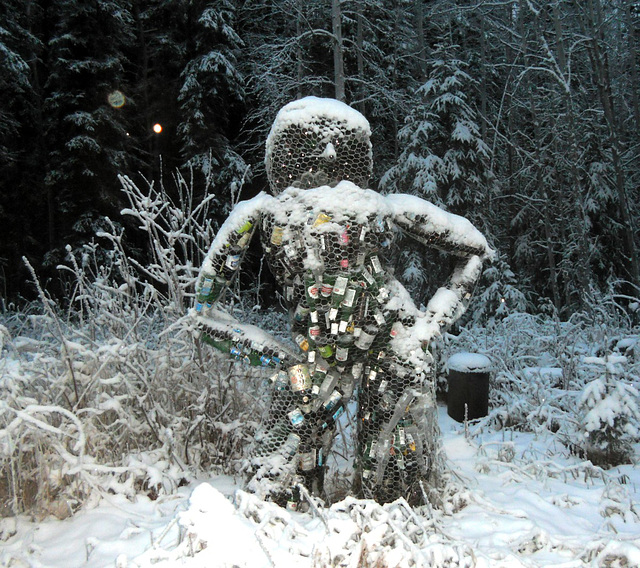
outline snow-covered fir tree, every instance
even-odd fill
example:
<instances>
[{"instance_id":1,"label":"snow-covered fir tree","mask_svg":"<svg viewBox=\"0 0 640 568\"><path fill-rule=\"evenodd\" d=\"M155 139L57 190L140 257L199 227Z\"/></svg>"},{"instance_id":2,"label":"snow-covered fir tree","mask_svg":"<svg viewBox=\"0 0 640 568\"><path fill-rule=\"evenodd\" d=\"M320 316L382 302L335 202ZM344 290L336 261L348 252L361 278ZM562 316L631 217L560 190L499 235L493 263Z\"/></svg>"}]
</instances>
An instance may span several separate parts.
<instances>
[{"instance_id":1,"label":"snow-covered fir tree","mask_svg":"<svg viewBox=\"0 0 640 568\"><path fill-rule=\"evenodd\" d=\"M428 80L416 90L414 106L399 134L401 152L397 164L386 173L381 183L383 190L404 192L417 195L457 213L477 216L489 197L494 181L489 166L489 148L481 138L478 115L473 103L474 80L466 71L465 63L453 55L453 50L443 48L434 52Z\"/></svg>"},{"instance_id":2,"label":"snow-covered fir tree","mask_svg":"<svg viewBox=\"0 0 640 568\"><path fill-rule=\"evenodd\" d=\"M515 313L528 311L529 304L525 295L519 288L515 275L509 266L504 255L500 255L484 270L481 287L472 301L472 307L469 311L470 317L475 324L484 324L494 322Z\"/></svg>"},{"instance_id":3,"label":"snow-covered fir tree","mask_svg":"<svg viewBox=\"0 0 640 568\"><path fill-rule=\"evenodd\" d=\"M57 3L54 16L53 10L47 15L55 21L47 48L50 64L44 104L45 122L45 138L48 149L46 183L50 197L49 205L55 218L58 252L53 255L52 262L57 263L63 256L62 248L68 243L85 242L93 237L97 220L102 214L118 211L117 173L128 168L130 139L127 135L127 124L122 109L126 102L126 96L118 91L124 80L124 50L131 45L133 38L131 14L115 0L102 0L88 4L65 0Z\"/></svg>"},{"instance_id":4,"label":"snow-covered fir tree","mask_svg":"<svg viewBox=\"0 0 640 568\"><path fill-rule=\"evenodd\" d=\"M622 365L627 362L624 356L609 354L603 357L589 357L584 361L596 365L602 370L602 375L588 383L584 389L580 400L579 417L584 438L584 448L587 458L597 465L612 466L627 463L633 453L632 444L637 441L640 434L640 410L638 404L638 391L624 375Z\"/></svg>"},{"instance_id":5,"label":"snow-covered fir tree","mask_svg":"<svg viewBox=\"0 0 640 568\"><path fill-rule=\"evenodd\" d=\"M193 28L194 36L187 44L187 49L191 48L188 61L181 74L181 86L178 96L180 108L180 121L176 129L181 141L181 155L187 163L204 169L207 173L212 169L222 186L241 179L246 167L245 163L233 149L229 140L230 126L237 127L233 120L234 114L240 111L239 104L244 100L244 80L237 68L236 53L243 42L234 30L234 7L230 2L220 1L213 4L202 2L201 11Z\"/></svg>"}]
</instances>

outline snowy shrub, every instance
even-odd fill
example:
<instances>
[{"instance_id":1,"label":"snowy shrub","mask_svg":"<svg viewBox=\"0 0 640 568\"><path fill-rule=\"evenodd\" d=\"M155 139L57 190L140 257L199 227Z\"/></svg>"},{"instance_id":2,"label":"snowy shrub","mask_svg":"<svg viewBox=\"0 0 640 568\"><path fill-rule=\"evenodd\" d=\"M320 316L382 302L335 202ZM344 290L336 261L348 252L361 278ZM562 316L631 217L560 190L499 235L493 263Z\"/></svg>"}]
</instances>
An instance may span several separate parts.
<instances>
[{"instance_id":1,"label":"snowy shrub","mask_svg":"<svg viewBox=\"0 0 640 568\"><path fill-rule=\"evenodd\" d=\"M198 350L185 316L191 304L196 271L215 233L210 209L217 205L215 196L205 191L205 198L196 203L193 184L177 176L172 198L164 187L151 184L144 190L123 176L123 192L131 205L122 214L135 221L147 241L148 261L143 263L126 248L127 237L121 226L106 219L98 240L77 251L68 250L68 262L60 268L70 295L64 308L52 301L33 275L41 301L22 313L2 312L0 317L3 357L0 363L0 507L3 515L25 511L66 517L96 492L106 490L131 496L142 490L152 496L173 491L177 485L202 471L233 472L242 449L253 435L262 405L261 376L253 370L231 365L212 350ZM242 309L242 300L233 309Z\"/></svg>"},{"instance_id":2,"label":"snowy shrub","mask_svg":"<svg viewBox=\"0 0 640 568\"><path fill-rule=\"evenodd\" d=\"M585 440L582 445L586 457L596 465L605 466L613 466L629 462L632 452L632 444L637 441L640 434L640 411L638 405L638 391L627 380L621 367L627 361L624 357L612 355L600 358L593 357L585 359L585 363L596 365L603 370L600 377L588 383L582 392L579 412L582 416L581 429Z\"/></svg>"},{"instance_id":3,"label":"snowy shrub","mask_svg":"<svg viewBox=\"0 0 640 568\"><path fill-rule=\"evenodd\" d=\"M492 359L494 371L491 382L489 422L498 428L509 427L534 431L542 428L558 434L566 445L573 447L581 441L576 426L582 421L577 409L581 394L586 384L595 378L593 366L584 358L595 356L608 341L608 335L625 336L624 330L592 324L582 313L564 322L540 315L516 313L499 320L494 320L485 326L471 325L462 329L458 336L447 336L441 347L440 360L444 365L450 354L460 351L480 352ZM620 342L622 347L628 347L628 342ZM635 369L628 365L629 373Z\"/></svg>"}]
</instances>

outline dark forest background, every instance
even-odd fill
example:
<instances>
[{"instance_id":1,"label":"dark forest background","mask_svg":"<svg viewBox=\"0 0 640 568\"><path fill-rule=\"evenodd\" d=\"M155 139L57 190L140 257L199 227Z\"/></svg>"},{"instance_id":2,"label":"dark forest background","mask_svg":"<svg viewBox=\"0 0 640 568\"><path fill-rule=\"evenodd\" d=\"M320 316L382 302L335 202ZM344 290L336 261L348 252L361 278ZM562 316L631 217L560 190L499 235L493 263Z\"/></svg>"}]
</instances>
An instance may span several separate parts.
<instances>
[{"instance_id":1,"label":"dark forest background","mask_svg":"<svg viewBox=\"0 0 640 568\"><path fill-rule=\"evenodd\" d=\"M55 267L72 251L95 239L107 217L123 224L119 212L124 206L118 173L136 180L170 180L179 169L193 181L196 194L211 182L222 204L216 213L222 220L235 198L247 199L266 187L262 163L264 139L279 107L304 95L336 96L360 110L372 124L375 171L371 186L383 192L411 192L470 219L486 233L500 256L484 275L484 311L545 310L566 316L603 294L636 295L639 281L640 89L639 64L640 2L632 0L477 0L473 1L341 0L3 0L0 11L0 297L11 301L31 295L24 255L42 276L54 282ZM430 271L418 249L404 248L397 267L414 288L426 287ZM128 247L142 247L132 237Z\"/></svg>"}]
</instances>

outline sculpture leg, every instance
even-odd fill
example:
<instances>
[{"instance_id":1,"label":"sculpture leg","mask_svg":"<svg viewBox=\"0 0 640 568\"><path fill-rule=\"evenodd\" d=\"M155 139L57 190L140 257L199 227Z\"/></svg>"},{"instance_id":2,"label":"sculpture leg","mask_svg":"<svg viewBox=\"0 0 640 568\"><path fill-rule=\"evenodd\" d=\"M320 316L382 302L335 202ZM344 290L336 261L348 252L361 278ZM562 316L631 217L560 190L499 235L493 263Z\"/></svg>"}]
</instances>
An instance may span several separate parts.
<instances>
[{"instance_id":1,"label":"sculpture leg","mask_svg":"<svg viewBox=\"0 0 640 568\"><path fill-rule=\"evenodd\" d=\"M335 432L335 412L329 411L317 402L293 390L285 372L282 371L273 376L273 390L269 408L250 448L247 468L248 478L247 489L263 497L277 502L282 505L289 504L296 493L296 485L302 483L311 493L322 496L327 457Z\"/></svg>"},{"instance_id":2,"label":"sculpture leg","mask_svg":"<svg viewBox=\"0 0 640 568\"><path fill-rule=\"evenodd\" d=\"M356 475L356 488L361 497L374 499L379 502L390 502L402 496L414 504L424 500L424 492L436 483L439 470L439 435L433 378L422 371L416 372L414 368L395 354L382 361L371 362L366 370L359 399L358 461Z\"/></svg>"}]
</instances>

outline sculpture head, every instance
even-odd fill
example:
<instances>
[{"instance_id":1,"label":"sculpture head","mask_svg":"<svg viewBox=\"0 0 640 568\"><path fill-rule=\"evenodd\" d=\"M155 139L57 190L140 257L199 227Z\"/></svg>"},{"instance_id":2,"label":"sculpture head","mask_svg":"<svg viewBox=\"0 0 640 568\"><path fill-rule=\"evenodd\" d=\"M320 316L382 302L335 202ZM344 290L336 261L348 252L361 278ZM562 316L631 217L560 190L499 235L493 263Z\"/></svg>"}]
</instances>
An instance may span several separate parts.
<instances>
[{"instance_id":1,"label":"sculpture head","mask_svg":"<svg viewBox=\"0 0 640 568\"><path fill-rule=\"evenodd\" d=\"M326 185L334 186L341 181L348 180L365 189L372 172L372 153L369 122L358 111L337 100L313 97L306 97L287 104L278 112L266 142L265 164L271 191L276 194L291 186L302 188L312 188Z\"/></svg>"}]
</instances>

